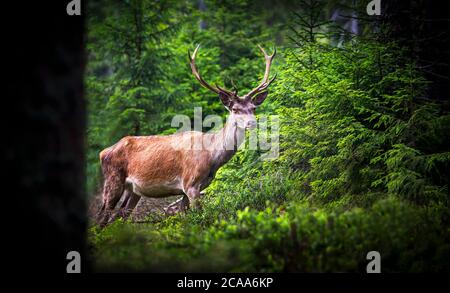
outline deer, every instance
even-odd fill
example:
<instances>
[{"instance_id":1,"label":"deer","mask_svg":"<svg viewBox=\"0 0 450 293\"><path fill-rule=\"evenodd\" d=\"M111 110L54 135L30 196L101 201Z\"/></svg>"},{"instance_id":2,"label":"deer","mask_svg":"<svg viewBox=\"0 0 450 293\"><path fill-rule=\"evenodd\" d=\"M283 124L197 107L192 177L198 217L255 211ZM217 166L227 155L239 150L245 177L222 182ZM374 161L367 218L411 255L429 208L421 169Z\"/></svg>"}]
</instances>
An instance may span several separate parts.
<instances>
[{"instance_id":1,"label":"deer","mask_svg":"<svg viewBox=\"0 0 450 293\"><path fill-rule=\"evenodd\" d=\"M265 71L261 83L243 96L238 95L238 91L234 85L233 91L224 88L217 85L211 85L204 80L197 68L195 61L200 45L198 45L192 55L188 52L189 61L192 73L200 85L218 95L220 100L229 113L224 126L219 131L206 133L199 131L188 131L176 133L170 135L130 136L123 137L115 144L101 151L99 155L103 179L102 204L97 214L99 226L103 227L115 220L117 217L128 218L136 206L141 197L160 198L178 195L183 196L164 209L165 213L170 216L182 211L186 211L189 207L200 208L200 199L203 194L203 190L210 185L218 169L229 161L237 151L244 140L246 130L254 129L257 125L255 114L255 109L262 104L268 94L268 87L275 80L276 75L269 79L271 65L276 53L276 47L272 55L268 55L264 49L258 45L265 58ZM192 141L199 141L204 148L192 148ZM116 216L113 212L121 198L123 199Z\"/></svg>"}]
</instances>

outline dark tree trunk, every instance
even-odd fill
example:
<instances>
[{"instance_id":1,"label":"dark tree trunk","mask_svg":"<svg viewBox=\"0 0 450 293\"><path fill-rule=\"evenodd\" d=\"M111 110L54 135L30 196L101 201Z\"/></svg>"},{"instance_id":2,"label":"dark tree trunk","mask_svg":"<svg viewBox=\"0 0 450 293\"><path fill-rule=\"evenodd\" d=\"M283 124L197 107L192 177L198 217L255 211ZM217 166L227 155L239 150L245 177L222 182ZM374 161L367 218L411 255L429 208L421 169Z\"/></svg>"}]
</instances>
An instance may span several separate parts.
<instances>
[{"instance_id":1,"label":"dark tree trunk","mask_svg":"<svg viewBox=\"0 0 450 293\"><path fill-rule=\"evenodd\" d=\"M450 65L450 59L448 47L450 38L449 21L449 13L445 1L417 0L398 0L396 1L387 1L381 2L385 5L382 15L383 20L390 28L390 37L398 41L404 46L410 49L411 58L416 61L428 80L433 81L429 88L428 98L439 101L450 100L450 77L447 72Z\"/></svg>"},{"instance_id":2,"label":"dark tree trunk","mask_svg":"<svg viewBox=\"0 0 450 293\"><path fill-rule=\"evenodd\" d=\"M449 45L450 41L449 18L449 12L445 1L417 0L400 0L396 1L384 1L385 5L385 14L383 18L390 28L390 37L396 40L409 49L412 61L414 60L428 81L431 81L426 94L427 99L432 100L441 105L441 111L447 113L450 111L450 75L448 74L450 66L450 54ZM450 169L447 163L442 168L442 178L446 178L449 200L450 198ZM447 143L439 149L434 150L438 152L443 152L448 151L448 145L450 142L447 135Z\"/></svg>"},{"instance_id":3,"label":"dark tree trunk","mask_svg":"<svg viewBox=\"0 0 450 293\"><path fill-rule=\"evenodd\" d=\"M12 227L12 232L4 235L11 247L6 251L11 260L10 270L36 273L49 271L65 273L67 263L66 256L69 251L76 250L81 254L82 272L87 270L85 237L86 227L84 156L85 103L83 95L84 47L84 2L82 2L82 16L67 16L66 5L71 1L34 1L12 6L3 11L8 14L20 16L16 19L21 25L12 22L1 46L8 50L4 58L11 62L6 66L6 73L10 79L7 83L7 94L2 97L6 104L7 115L3 125L6 129L5 151L7 170L5 189L3 195L10 203L3 203L3 208L13 214L3 223Z\"/></svg>"}]
</instances>

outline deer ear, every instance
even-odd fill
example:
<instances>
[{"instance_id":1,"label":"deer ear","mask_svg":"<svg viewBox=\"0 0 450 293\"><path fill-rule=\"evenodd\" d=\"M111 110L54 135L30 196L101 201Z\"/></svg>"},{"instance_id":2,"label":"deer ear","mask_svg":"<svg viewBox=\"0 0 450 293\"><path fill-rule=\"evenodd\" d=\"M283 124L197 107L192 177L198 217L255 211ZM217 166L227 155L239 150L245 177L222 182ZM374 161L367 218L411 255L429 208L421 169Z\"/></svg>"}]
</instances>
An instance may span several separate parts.
<instances>
[{"instance_id":1,"label":"deer ear","mask_svg":"<svg viewBox=\"0 0 450 293\"><path fill-rule=\"evenodd\" d=\"M226 109L231 109L232 103L232 99L228 94L224 93L219 93L219 97L224 106L228 108Z\"/></svg>"},{"instance_id":2,"label":"deer ear","mask_svg":"<svg viewBox=\"0 0 450 293\"><path fill-rule=\"evenodd\" d=\"M266 91L261 93L260 93L256 95L254 99L252 101L255 106L258 106L262 104L266 98L268 94L268 91Z\"/></svg>"}]
</instances>

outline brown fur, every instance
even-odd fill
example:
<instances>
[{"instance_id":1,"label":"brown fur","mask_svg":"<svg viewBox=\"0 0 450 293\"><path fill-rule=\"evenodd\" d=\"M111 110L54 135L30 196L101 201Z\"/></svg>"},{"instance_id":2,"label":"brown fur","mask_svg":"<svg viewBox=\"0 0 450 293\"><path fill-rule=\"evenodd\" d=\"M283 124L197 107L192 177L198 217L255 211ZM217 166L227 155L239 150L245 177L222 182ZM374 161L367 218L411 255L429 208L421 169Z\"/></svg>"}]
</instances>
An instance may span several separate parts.
<instances>
[{"instance_id":1,"label":"brown fur","mask_svg":"<svg viewBox=\"0 0 450 293\"><path fill-rule=\"evenodd\" d=\"M103 203L99 213L99 223L104 226L110 219L114 208L125 190L127 197L136 199L140 196L153 197L163 197L184 194L184 198L170 206L167 211L169 214L184 210L190 202L198 206L197 200L200 196L200 191L209 185L217 169L229 159L235 151L222 150L194 149L194 143L199 142L205 146L215 144L220 146L225 136L225 129L221 132L214 134L206 134L199 132L187 132L166 136L126 136L114 145L100 152L99 156L104 178ZM125 198L118 215L127 216L136 205L138 201Z\"/></svg>"}]
</instances>

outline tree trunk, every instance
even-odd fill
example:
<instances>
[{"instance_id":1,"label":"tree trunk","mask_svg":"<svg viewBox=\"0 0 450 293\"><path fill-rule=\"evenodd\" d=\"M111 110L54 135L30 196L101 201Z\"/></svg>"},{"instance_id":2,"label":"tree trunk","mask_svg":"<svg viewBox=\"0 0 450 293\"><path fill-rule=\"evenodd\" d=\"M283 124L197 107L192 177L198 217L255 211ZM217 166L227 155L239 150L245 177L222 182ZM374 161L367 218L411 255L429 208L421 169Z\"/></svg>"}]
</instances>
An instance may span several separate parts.
<instances>
[{"instance_id":1,"label":"tree trunk","mask_svg":"<svg viewBox=\"0 0 450 293\"><path fill-rule=\"evenodd\" d=\"M13 214L4 224L12 226L12 234L4 234L10 247L6 253L12 258L7 270L38 273L47 271L65 273L67 264L66 256L69 251L78 251L81 256L82 272L88 270L85 238L86 226L84 155L85 101L83 97L84 45L84 2L82 2L82 16L66 14L66 6L70 1L36 1L25 4L21 3L10 7L8 14L19 15L21 24L17 30L8 32L2 46L7 49L6 57L15 63L6 65L8 76L12 79L7 82L7 93L2 97L9 115L3 125L7 126L5 136L7 169L6 181L10 191L4 191L2 196L11 202L2 207Z\"/></svg>"}]
</instances>

